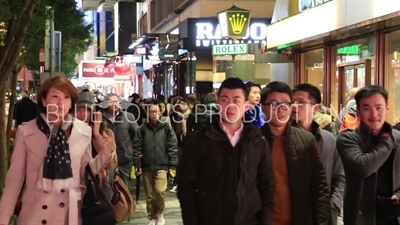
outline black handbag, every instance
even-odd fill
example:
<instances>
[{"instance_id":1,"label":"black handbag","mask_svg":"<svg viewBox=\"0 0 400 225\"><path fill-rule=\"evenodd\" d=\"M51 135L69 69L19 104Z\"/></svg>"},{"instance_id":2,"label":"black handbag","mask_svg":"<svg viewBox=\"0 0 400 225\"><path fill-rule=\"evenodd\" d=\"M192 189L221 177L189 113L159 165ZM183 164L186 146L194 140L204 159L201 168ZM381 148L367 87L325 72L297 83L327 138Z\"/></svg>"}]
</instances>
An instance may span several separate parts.
<instances>
[{"instance_id":1,"label":"black handbag","mask_svg":"<svg viewBox=\"0 0 400 225\"><path fill-rule=\"evenodd\" d=\"M85 167L85 174L86 192L83 199L82 212L82 219L83 225L95 225L99 224L104 225L114 225L117 223L115 215L113 208L111 204L107 199L101 189L99 184L99 180L98 176L94 176L90 167L89 164Z\"/></svg>"}]
</instances>

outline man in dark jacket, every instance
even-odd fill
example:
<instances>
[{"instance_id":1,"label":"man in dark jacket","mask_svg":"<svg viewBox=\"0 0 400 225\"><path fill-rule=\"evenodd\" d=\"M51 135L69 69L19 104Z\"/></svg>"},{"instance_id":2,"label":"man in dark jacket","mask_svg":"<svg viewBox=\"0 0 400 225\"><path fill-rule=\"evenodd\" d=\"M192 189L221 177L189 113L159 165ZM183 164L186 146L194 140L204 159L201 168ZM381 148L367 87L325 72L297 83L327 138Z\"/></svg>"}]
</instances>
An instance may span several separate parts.
<instances>
[{"instance_id":1,"label":"man in dark jacket","mask_svg":"<svg viewBox=\"0 0 400 225\"><path fill-rule=\"evenodd\" d=\"M289 122L291 114L292 92L291 88L285 83L281 82L271 82L262 91L261 99L262 109L266 117L268 123L261 128L261 132L268 141L272 151L271 155L276 182L275 203L273 218L273 223L278 224L307 225L327 225L330 218L330 195L325 171L319 155L314 136L309 132L291 126Z\"/></svg>"},{"instance_id":2,"label":"man in dark jacket","mask_svg":"<svg viewBox=\"0 0 400 225\"><path fill-rule=\"evenodd\" d=\"M27 122L37 117L37 104L30 99L29 97L29 93L26 91L22 91L21 95L22 99L18 102L15 105L14 113L13 118L15 121L15 127L16 127L24 122Z\"/></svg>"},{"instance_id":3,"label":"man in dark jacket","mask_svg":"<svg viewBox=\"0 0 400 225\"><path fill-rule=\"evenodd\" d=\"M262 127L265 123L265 118L263 113L262 113L260 105L261 87L258 83L248 82L247 81L246 86L248 90L248 99L252 107L246 111L246 113L251 119L257 127Z\"/></svg>"},{"instance_id":4,"label":"man in dark jacket","mask_svg":"<svg viewBox=\"0 0 400 225\"><path fill-rule=\"evenodd\" d=\"M400 150L399 146L400 136L400 132L393 129L386 121L388 110L388 93L383 87L375 85L370 85L360 89L355 96L358 114L361 122L360 126L354 130L347 129L340 133L337 140L337 148L342 160L346 177L346 192L344 202L344 225L399 225L399 218L400 180Z\"/></svg>"},{"instance_id":5,"label":"man in dark jacket","mask_svg":"<svg viewBox=\"0 0 400 225\"><path fill-rule=\"evenodd\" d=\"M148 216L150 221L149 225L165 225L165 220L163 216L165 205L165 200L168 181L168 172L175 174L177 163L178 165L177 139L172 128L167 122L160 120L161 116L161 109L157 101L149 104L148 113L149 122L143 123L135 137L133 151L134 149L133 159L135 163L140 159L140 155L143 155L141 159L141 169L145 190L147 196L146 201Z\"/></svg>"},{"instance_id":6,"label":"man in dark jacket","mask_svg":"<svg viewBox=\"0 0 400 225\"><path fill-rule=\"evenodd\" d=\"M313 120L314 114L320 109L321 103L321 95L320 91L317 87L307 83L301 84L294 87L293 92L293 102L294 104L292 110L292 125L299 128L310 132L314 135L326 174L328 183L330 188L331 200L331 220L329 224L333 225L337 225L337 221L342 207L343 194L345 186L345 177L342 163L336 149L336 139L333 134L321 128L316 121Z\"/></svg>"},{"instance_id":7,"label":"man in dark jacket","mask_svg":"<svg viewBox=\"0 0 400 225\"><path fill-rule=\"evenodd\" d=\"M199 131L188 136L184 148L184 152L181 163L178 196L181 206L184 225L270 225L274 201L273 196L275 190L273 173L271 163L269 147L259 130L253 123L242 121L246 110L246 103L247 91L243 81L238 78L227 78L220 86L217 103L220 109L220 116L213 117L212 123Z\"/></svg>"}]
</instances>

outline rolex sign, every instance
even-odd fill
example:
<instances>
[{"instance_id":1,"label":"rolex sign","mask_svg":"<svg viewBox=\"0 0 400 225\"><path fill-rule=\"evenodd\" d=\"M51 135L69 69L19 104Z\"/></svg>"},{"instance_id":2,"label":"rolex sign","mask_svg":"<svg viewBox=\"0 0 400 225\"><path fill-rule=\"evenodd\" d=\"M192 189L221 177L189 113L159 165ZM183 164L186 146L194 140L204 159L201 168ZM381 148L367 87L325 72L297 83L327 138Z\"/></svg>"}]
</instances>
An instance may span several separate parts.
<instances>
[{"instance_id":1,"label":"rolex sign","mask_svg":"<svg viewBox=\"0 0 400 225\"><path fill-rule=\"evenodd\" d=\"M250 17L250 12L239 12L241 13L233 12L227 12L227 20L228 36L234 38L239 38L246 37L248 28L249 27Z\"/></svg>"}]
</instances>

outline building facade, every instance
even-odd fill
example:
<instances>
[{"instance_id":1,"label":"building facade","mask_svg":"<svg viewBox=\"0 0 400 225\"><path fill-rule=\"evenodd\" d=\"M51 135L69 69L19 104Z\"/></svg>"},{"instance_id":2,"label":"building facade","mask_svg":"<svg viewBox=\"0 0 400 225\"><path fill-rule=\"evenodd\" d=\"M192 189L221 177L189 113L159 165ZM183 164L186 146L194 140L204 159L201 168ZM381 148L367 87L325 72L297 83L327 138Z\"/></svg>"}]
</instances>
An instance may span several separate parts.
<instances>
[{"instance_id":1,"label":"building facade","mask_svg":"<svg viewBox=\"0 0 400 225\"><path fill-rule=\"evenodd\" d=\"M291 1L277 0L271 25L267 29L267 51L285 51L292 54L295 69L293 79L294 84L305 82L313 84L320 87L325 105L330 106L337 113L346 103L346 95L348 90L354 87L360 87L370 84L375 84L383 86L388 90L390 111L389 122L394 124L400 121L400 92L396 91L400 86L400 1L380 0L361 1L357 0L317 0L309 1L305 0Z\"/></svg>"},{"instance_id":2,"label":"building facade","mask_svg":"<svg viewBox=\"0 0 400 225\"><path fill-rule=\"evenodd\" d=\"M156 94L185 96L192 93L203 94L214 91L220 82L227 77L236 76L246 80L255 80L264 84L270 81L269 72L271 71L269 61L279 61L279 56L275 55L267 56L260 53L266 37L266 28L270 23L274 6L276 0L243 0L235 1L217 0L213 1L205 0L148 0L137 6L143 10L138 13L138 30L144 37L146 33L163 35L164 34L177 35L179 40L179 55L167 59L160 52L155 65L149 67L144 58L144 72L149 70L157 85L152 81ZM238 56L233 64L232 57L222 55L212 56L212 44L229 44L229 41L222 39L216 14L231 7L234 2L237 6L251 11L251 16L250 33L239 43L248 43L250 47L249 54ZM157 47L162 48L161 43Z\"/></svg>"}]
</instances>

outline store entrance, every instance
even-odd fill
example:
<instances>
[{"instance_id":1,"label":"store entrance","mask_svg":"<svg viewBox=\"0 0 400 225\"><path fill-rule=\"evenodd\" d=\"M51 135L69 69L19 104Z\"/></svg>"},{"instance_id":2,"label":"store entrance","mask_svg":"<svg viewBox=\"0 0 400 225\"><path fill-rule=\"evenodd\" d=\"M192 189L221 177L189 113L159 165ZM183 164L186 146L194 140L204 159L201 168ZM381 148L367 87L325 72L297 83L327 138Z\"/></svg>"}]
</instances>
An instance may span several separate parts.
<instances>
[{"instance_id":1,"label":"store entrance","mask_svg":"<svg viewBox=\"0 0 400 225\"><path fill-rule=\"evenodd\" d=\"M338 65L339 73L339 81L341 81L339 85L339 106L343 106L347 104L347 100L346 96L349 90L355 87L359 87L359 88L372 84L371 65L371 60L369 59L360 61L347 63L343 63Z\"/></svg>"}]
</instances>

